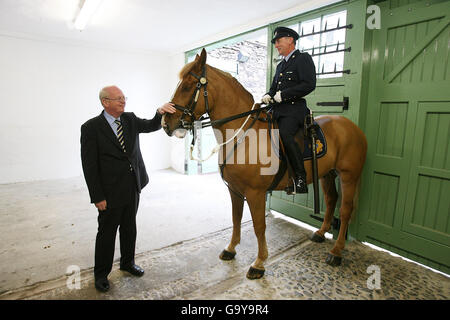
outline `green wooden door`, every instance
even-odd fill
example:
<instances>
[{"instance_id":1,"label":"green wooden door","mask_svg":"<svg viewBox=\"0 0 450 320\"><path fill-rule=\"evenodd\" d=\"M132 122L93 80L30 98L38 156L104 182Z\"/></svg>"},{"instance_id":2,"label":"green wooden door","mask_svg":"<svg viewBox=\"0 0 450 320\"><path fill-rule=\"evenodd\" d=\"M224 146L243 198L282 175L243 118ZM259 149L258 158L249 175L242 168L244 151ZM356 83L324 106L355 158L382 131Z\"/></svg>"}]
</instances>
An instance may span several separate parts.
<instances>
[{"instance_id":1,"label":"green wooden door","mask_svg":"<svg viewBox=\"0 0 450 320\"><path fill-rule=\"evenodd\" d=\"M450 128L450 66L449 61L450 25L450 1L430 5L430 1L417 2L413 4L403 5L397 1L377 3L381 10L381 29L372 31L371 56L365 131L367 135L369 149L365 168L358 212L358 239L370 242L446 272L450 274L450 150L449 146Z\"/></svg>"}]
</instances>

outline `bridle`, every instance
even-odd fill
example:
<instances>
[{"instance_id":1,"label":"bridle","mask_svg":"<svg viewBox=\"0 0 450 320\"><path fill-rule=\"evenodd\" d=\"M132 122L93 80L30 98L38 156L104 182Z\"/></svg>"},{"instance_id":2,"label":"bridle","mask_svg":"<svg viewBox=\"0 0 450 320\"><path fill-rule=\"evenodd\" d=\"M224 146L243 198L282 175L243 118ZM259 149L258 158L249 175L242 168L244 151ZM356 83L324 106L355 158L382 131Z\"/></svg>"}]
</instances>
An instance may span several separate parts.
<instances>
[{"instance_id":1,"label":"bridle","mask_svg":"<svg viewBox=\"0 0 450 320\"><path fill-rule=\"evenodd\" d=\"M205 100L205 107L206 113L209 117L209 107L207 86L208 82L206 78L206 65L204 65L202 69L202 74L200 76L190 71L189 74L195 77L198 81L195 89L188 105L189 106L183 106L175 104L174 105L175 108L183 113L180 119L179 128L189 130L193 130L193 125L194 121L197 121L195 114L195 108L197 104L200 93L201 88L204 87L203 95ZM185 121L185 117L190 117L190 122ZM199 121L208 119L208 117L198 119Z\"/></svg>"},{"instance_id":2,"label":"bridle","mask_svg":"<svg viewBox=\"0 0 450 320\"><path fill-rule=\"evenodd\" d=\"M227 122L247 116L256 113L270 109L274 106L273 105L269 105L255 109L254 108L255 104L252 109L252 110L217 120L203 121L210 119L210 111L208 99L208 95L207 86L208 82L206 76L206 64L202 68L202 73L200 76L191 71L188 73L198 80L196 87L189 102L188 106L182 106L177 104L173 104L175 108L183 113L179 121L178 128L189 130L194 130L194 121L201 121L201 128L222 124ZM197 119L195 113L195 108L197 104L200 93L201 87L204 87L203 95L205 100L205 111L208 116L206 117L203 115ZM190 122L185 120L186 117L190 117Z\"/></svg>"}]
</instances>

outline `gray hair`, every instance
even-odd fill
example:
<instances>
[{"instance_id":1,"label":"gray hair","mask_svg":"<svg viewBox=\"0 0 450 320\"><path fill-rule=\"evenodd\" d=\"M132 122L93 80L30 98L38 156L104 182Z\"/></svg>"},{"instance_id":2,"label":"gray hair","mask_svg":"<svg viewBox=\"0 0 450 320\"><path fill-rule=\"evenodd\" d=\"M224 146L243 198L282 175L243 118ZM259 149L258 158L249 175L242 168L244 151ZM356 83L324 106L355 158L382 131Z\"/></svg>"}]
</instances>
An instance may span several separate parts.
<instances>
[{"instance_id":1,"label":"gray hair","mask_svg":"<svg viewBox=\"0 0 450 320\"><path fill-rule=\"evenodd\" d=\"M108 89L112 87L116 87L114 86L107 86L103 88L102 88L99 93L99 98L102 105L103 105L102 99L110 97L109 96L109 94Z\"/></svg>"}]
</instances>

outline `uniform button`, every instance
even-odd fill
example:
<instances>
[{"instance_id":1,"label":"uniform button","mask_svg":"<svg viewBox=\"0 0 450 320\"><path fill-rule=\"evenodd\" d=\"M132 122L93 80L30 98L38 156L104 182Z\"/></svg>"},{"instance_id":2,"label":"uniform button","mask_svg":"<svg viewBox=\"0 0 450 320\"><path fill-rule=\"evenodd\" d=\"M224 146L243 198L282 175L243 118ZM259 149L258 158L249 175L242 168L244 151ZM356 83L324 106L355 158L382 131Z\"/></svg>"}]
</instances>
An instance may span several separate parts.
<instances>
[{"instance_id":1,"label":"uniform button","mask_svg":"<svg viewBox=\"0 0 450 320\"><path fill-rule=\"evenodd\" d=\"M291 80L291 78L288 78L288 80Z\"/></svg>"},{"instance_id":2,"label":"uniform button","mask_svg":"<svg viewBox=\"0 0 450 320\"><path fill-rule=\"evenodd\" d=\"M294 104L294 102L291 103Z\"/></svg>"},{"instance_id":3,"label":"uniform button","mask_svg":"<svg viewBox=\"0 0 450 320\"><path fill-rule=\"evenodd\" d=\"M284 74L280 73L280 77L281 76Z\"/></svg>"},{"instance_id":4,"label":"uniform button","mask_svg":"<svg viewBox=\"0 0 450 320\"><path fill-rule=\"evenodd\" d=\"M279 81L278 84L281 84L281 81Z\"/></svg>"}]
</instances>

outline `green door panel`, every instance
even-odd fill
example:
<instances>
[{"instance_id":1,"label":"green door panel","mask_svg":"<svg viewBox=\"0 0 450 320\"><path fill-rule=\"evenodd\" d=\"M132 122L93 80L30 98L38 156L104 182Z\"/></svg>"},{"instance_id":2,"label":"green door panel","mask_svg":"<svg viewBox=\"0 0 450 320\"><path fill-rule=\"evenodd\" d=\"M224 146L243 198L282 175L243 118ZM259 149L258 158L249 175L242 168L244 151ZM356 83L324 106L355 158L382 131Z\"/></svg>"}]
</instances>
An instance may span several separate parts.
<instances>
[{"instance_id":1,"label":"green door panel","mask_svg":"<svg viewBox=\"0 0 450 320\"><path fill-rule=\"evenodd\" d=\"M381 9L381 29L372 31L371 55L365 130L368 140L368 155L364 172L358 217L358 239L373 243L404 255L411 255L414 259L450 274L450 184L450 151L449 144L450 130L450 85L449 52L450 28L449 23L450 1L429 5L424 0L404 5L387 1L378 4Z\"/></svg>"}]
</instances>

